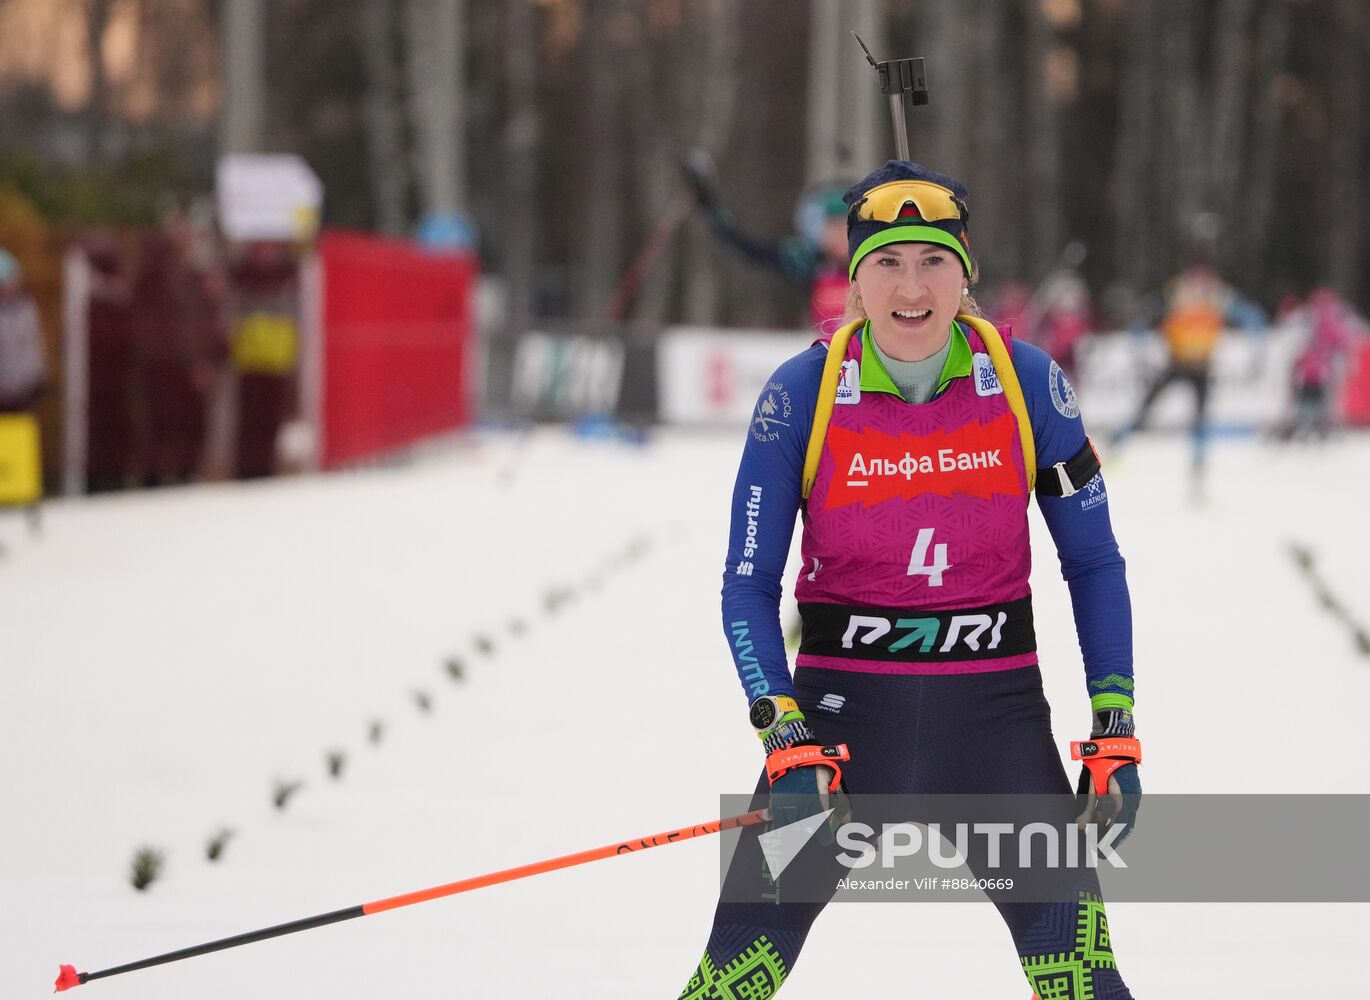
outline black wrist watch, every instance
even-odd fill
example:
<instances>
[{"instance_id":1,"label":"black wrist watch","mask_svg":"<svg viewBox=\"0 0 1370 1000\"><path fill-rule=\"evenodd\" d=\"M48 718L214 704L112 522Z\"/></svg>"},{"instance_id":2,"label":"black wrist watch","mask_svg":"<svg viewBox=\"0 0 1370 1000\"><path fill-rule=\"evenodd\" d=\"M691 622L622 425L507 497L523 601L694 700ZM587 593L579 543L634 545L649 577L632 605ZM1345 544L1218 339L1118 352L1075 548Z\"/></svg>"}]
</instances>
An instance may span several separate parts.
<instances>
[{"instance_id":1,"label":"black wrist watch","mask_svg":"<svg viewBox=\"0 0 1370 1000\"><path fill-rule=\"evenodd\" d=\"M753 701L749 710L749 721L758 734L763 735L770 731L786 715L798 711L798 705L794 698L787 696L773 696L767 695Z\"/></svg>"}]
</instances>

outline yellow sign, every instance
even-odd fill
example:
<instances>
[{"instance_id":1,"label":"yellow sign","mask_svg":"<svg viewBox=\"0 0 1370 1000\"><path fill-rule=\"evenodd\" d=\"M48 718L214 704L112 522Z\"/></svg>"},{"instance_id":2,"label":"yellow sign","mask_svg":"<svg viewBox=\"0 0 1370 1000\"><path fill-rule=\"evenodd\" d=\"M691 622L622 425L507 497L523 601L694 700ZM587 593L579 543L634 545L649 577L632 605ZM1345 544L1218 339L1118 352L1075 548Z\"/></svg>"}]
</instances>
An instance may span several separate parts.
<instances>
[{"instance_id":1,"label":"yellow sign","mask_svg":"<svg viewBox=\"0 0 1370 1000\"><path fill-rule=\"evenodd\" d=\"M0 414L0 505L25 505L37 502L42 494L41 454L39 428L36 418L27 413Z\"/></svg>"},{"instance_id":2,"label":"yellow sign","mask_svg":"<svg viewBox=\"0 0 1370 1000\"><path fill-rule=\"evenodd\" d=\"M284 375L294 371L298 355L298 335L295 323L286 317L264 313L252 313L240 323L234 333L231 350L234 365L242 373Z\"/></svg>"}]
</instances>

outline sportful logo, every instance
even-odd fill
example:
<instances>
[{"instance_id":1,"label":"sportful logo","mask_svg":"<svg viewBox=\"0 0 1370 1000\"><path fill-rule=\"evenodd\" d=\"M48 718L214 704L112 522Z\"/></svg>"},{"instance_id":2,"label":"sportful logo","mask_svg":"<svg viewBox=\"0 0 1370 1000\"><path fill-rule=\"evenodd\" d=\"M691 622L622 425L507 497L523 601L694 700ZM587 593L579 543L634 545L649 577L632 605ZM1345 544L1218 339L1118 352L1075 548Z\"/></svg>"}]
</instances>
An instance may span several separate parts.
<instances>
[{"instance_id":1,"label":"sportful logo","mask_svg":"<svg viewBox=\"0 0 1370 1000\"><path fill-rule=\"evenodd\" d=\"M933 493L948 497L958 493L989 500L992 494L1015 496L1023 493L1019 472L1009 461L1017 423L1009 412L986 424L974 421L952 431L938 430L927 436L904 434L896 436L871 429L856 431L840 427L829 428L827 445L836 466L823 507L831 509L859 502L868 507L891 499Z\"/></svg>"},{"instance_id":2,"label":"sportful logo","mask_svg":"<svg viewBox=\"0 0 1370 1000\"><path fill-rule=\"evenodd\" d=\"M827 693L819 700L817 708L826 710L835 714L841 710L845 703L845 697L837 694Z\"/></svg>"},{"instance_id":3,"label":"sportful logo","mask_svg":"<svg viewBox=\"0 0 1370 1000\"><path fill-rule=\"evenodd\" d=\"M734 574L750 576L754 573L754 565L751 561L758 549L757 537L762 488L755 485L749 485L750 496L744 508L747 521L746 533L743 545L743 560L738 563Z\"/></svg>"}]
</instances>

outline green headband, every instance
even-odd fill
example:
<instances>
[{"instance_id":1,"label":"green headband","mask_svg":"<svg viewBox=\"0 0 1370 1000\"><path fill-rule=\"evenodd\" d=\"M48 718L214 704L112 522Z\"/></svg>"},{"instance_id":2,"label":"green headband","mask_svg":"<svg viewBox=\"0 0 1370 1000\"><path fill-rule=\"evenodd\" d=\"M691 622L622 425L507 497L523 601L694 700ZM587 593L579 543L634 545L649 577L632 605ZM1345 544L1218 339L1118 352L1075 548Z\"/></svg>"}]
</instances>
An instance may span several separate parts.
<instances>
[{"instance_id":1,"label":"green headband","mask_svg":"<svg viewBox=\"0 0 1370 1000\"><path fill-rule=\"evenodd\" d=\"M849 280L853 278L858 264L869 253L881 247L896 243L933 243L945 246L955 251L962 262L967 276L971 275L972 267L968 252L956 238L943 230L928 225L893 226L876 232L861 243L852 258L849 270Z\"/></svg>"}]
</instances>

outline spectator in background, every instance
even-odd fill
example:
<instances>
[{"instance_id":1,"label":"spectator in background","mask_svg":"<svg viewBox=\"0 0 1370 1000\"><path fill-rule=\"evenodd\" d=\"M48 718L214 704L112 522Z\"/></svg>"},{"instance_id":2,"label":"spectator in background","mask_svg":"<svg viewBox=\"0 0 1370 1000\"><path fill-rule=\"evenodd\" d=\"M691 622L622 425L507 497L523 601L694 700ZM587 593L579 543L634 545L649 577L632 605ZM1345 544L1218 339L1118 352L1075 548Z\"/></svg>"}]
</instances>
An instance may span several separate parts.
<instances>
[{"instance_id":1,"label":"spectator in background","mask_svg":"<svg viewBox=\"0 0 1370 1000\"><path fill-rule=\"evenodd\" d=\"M1033 296L1032 291L1024 280L1014 278L1001 283L996 289L989 303L988 313L999 328L1008 330L1015 339L1029 339L1025 323L1029 306Z\"/></svg>"},{"instance_id":2,"label":"spectator in background","mask_svg":"<svg viewBox=\"0 0 1370 1000\"><path fill-rule=\"evenodd\" d=\"M1306 330L1304 343L1294 361L1291 373L1293 409L1286 424L1278 430L1278 436L1286 441L1298 436L1326 438L1333 426L1336 390L1347 368L1349 354L1357 338L1357 321L1353 311L1330 287L1315 289L1305 305L1296 308L1286 318L1294 321Z\"/></svg>"},{"instance_id":3,"label":"spectator in background","mask_svg":"<svg viewBox=\"0 0 1370 1000\"><path fill-rule=\"evenodd\" d=\"M1093 330L1093 319L1088 288L1081 275L1072 267L1062 267L1053 272L1044 283L1039 294L1040 319L1032 332L1033 341L1057 361L1079 388L1080 382L1076 355L1078 346Z\"/></svg>"},{"instance_id":4,"label":"spectator in background","mask_svg":"<svg viewBox=\"0 0 1370 1000\"><path fill-rule=\"evenodd\" d=\"M94 493L127 488L134 464L132 448L133 437L130 387L133 379L133 281L129 262L114 232L96 229L85 238L84 248L90 273L90 286L87 310L88 348L87 445L86 474L87 492Z\"/></svg>"},{"instance_id":5,"label":"spectator in background","mask_svg":"<svg viewBox=\"0 0 1370 1000\"><path fill-rule=\"evenodd\" d=\"M1265 324L1259 309L1224 282L1207 261L1199 260L1173 279L1164 290L1165 311L1159 326L1168 352L1167 364L1149 385L1133 420L1113 436L1115 446L1145 426L1152 407L1162 391L1175 381L1188 383L1194 389L1195 405L1191 427L1193 484L1196 492L1200 489L1206 459L1207 407L1212 371L1212 358L1228 325L1259 328Z\"/></svg>"},{"instance_id":6,"label":"spectator in background","mask_svg":"<svg viewBox=\"0 0 1370 1000\"><path fill-rule=\"evenodd\" d=\"M21 268L17 260L7 251L0 249L0 413L17 413L30 411L45 391L47 380L47 370L39 315L33 299L24 291Z\"/></svg>"},{"instance_id":7,"label":"spectator in background","mask_svg":"<svg viewBox=\"0 0 1370 1000\"><path fill-rule=\"evenodd\" d=\"M696 156L684 161L685 173L712 230L722 241L753 262L774 269L793 284L809 291L811 324L821 333L834 333L842 323L849 289L847 231L847 208L842 199L846 184L823 185L802 195L795 208L796 235L778 239L761 237L745 232L721 203L710 163Z\"/></svg>"},{"instance_id":8,"label":"spectator in background","mask_svg":"<svg viewBox=\"0 0 1370 1000\"><path fill-rule=\"evenodd\" d=\"M192 234L187 217L179 211L169 213L160 230L149 234L143 240L133 302L134 361L145 421L142 477L146 486L185 483L196 476L206 440L208 396L215 380L215 365L220 354L218 310L208 275L195 267L190 256Z\"/></svg>"},{"instance_id":9,"label":"spectator in background","mask_svg":"<svg viewBox=\"0 0 1370 1000\"><path fill-rule=\"evenodd\" d=\"M257 241L241 246L229 272L229 329L231 360L238 376L238 418L235 475L242 480L270 476L276 471L277 444L281 428L294 407L299 348L300 275L298 262L290 246L283 242Z\"/></svg>"},{"instance_id":10,"label":"spectator in background","mask_svg":"<svg viewBox=\"0 0 1370 1000\"><path fill-rule=\"evenodd\" d=\"M29 508L30 529L36 534L39 529L39 510L37 502L42 492L41 447L36 416L30 412L43 394L48 381L41 325L36 304L23 288L22 271L16 257L0 248L0 504L23 504Z\"/></svg>"},{"instance_id":11,"label":"spectator in background","mask_svg":"<svg viewBox=\"0 0 1370 1000\"><path fill-rule=\"evenodd\" d=\"M998 324L1009 327L1015 337L1034 344L1054 358L1078 388L1079 380L1075 356L1078 345L1094 328L1088 288L1078 269L1085 259L1086 247L1079 241L1072 241L1064 248L1059 262L1035 290L1030 290L1024 281L1013 279L1001 286L991 313Z\"/></svg>"}]
</instances>

